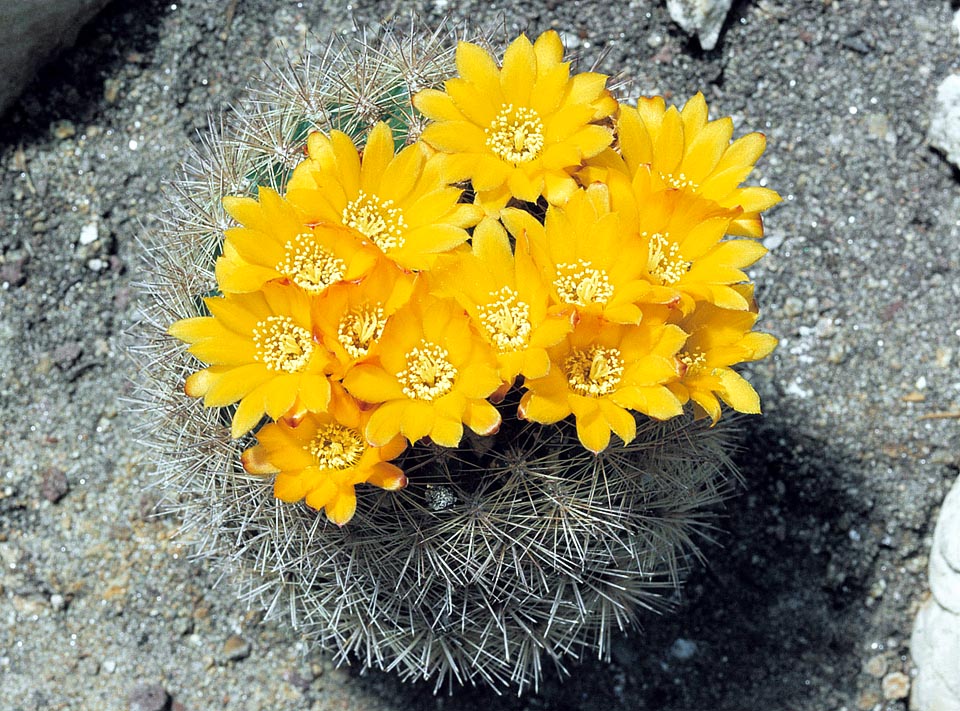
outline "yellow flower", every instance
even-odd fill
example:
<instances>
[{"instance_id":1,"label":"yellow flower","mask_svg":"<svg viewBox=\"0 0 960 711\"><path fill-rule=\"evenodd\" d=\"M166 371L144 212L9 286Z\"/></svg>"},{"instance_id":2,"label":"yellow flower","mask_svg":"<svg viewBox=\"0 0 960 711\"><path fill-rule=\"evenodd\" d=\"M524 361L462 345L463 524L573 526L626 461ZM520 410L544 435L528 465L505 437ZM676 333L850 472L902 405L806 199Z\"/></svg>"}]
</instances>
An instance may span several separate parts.
<instances>
[{"instance_id":1,"label":"yellow flower","mask_svg":"<svg viewBox=\"0 0 960 711\"><path fill-rule=\"evenodd\" d=\"M480 333L495 351L501 379L511 385L519 374L527 378L543 377L549 369L550 363L546 349L560 341L572 328L571 319L562 315L547 315L550 304L549 292L541 281L540 276L528 253L521 249L514 255L507 234L499 222L484 220L475 229L472 239L472 251L457 253L431 273L434 294L456 298L472 317Z\"/></svg>"},{"instance_id":2,"label":"yellow flower","mask_svg":"<svg viewBox=\"0 0 960 711\"><path fill-rule=\"evenodd\" d=\"M609 185L612 206L620 216L623 231L639 243L645 264L644 274L653 285L652 294L644 299L656 303L667 303L678 300L682 311L689 314L697 301L707 301L728 309L746 310L750 305L736 286L749 281L748 275L743 270L761 258L767 251L759 241L751 239L724 239L738 210L732 214L708 201L692 200L679 190L652 192L635 180L632 184L623 176L611 175Z\"/></svg>"},{"instance_id":3,"label":"yellow flower","mask_svg":"<svg viewBox=\"0 0 960 711\"><path fill-rule=\"evenodd\" d=\"M735 216L729 230L730 234L756 238L763 237L763 227L760 213L779 202L781 198L772 190L757 186L739 187L752 171L755 163L765 148L765 136L760 133L750 133L732 142L733 121L728 117L708 122L708 112L704 96L698 92L679 112L675 106L667 108L662 97L640 98L636 109L622 105L617 125L617 138L622 160L609 151L597 160L597 164L620 168L633 178L649 181L654 191L676 189L693 199L703 199L715 202Z\"/></svg>"},{"instance_id":4,"label":"yellow flower","mask_svg":"<svg viewBox=\"0 0 960 711\"><path fill-rule=\"evenodd\" d=\"M546 377L525 381L526 391L521 399L519 414L521 418L545 424L555 423L573 413L580 442L596 454L608 446L612 430L627 444L636 436L636 422L631 410L659 419L668 419L682 413L682 404L666 385L678 379L678 364L675 355L686 339L686 334L676 326L645 322L637 326L613 324L591 316L580 321L570 335L550 352L552 367Z\"/></svg>"},{"instance_id":5,"label":"yellow flower","mask_svg":"<svg viewBox=\"0 0 960 711\"><path fill-rule=\"evenodd\" d=\"M563 204L577 187L567 171L578 167L584 158L596 155L611 144L612 134L608 128L593 123L615 114L618 105L605 88L606 76L595 73L580 73L571 77L569 63L562 61L563 47L556 32L548 30L532 44L524 34L511 43L505 53L501 69L490 54L476 45L461 41L455 54L459 76L446 82L444 92L427 88L414 96L414 106L434 122L422 133L422 139L443 153L450 154L446 166L451 181L469 179L483 201L504 205L510 196L533 203L543 194L551 204Z\"/></svg>"},{"instance_id":6,"label":"yellow flower","mask_svg":"<svg viewBox=\"0 0 960 711\"><path fill-rule=\"evenodd\" d=\"M328 223L308 225L306 217L269 187L260 187L258 200L246 197L224 197L224 209L243 226L226 230L222 254L216 262L216 275L219 288L226 293L244 293L258 290L268 281L281 280L295 284L311 294L320 294L333 283L358 279L371 269L378 257L377 252L362 245L348 229Z\"/></svg>"},{"instance_id":7,"label":"yellow flower","mask_svg":"<svg viewBox=\"0 0 960 711\"><path fill-rule=\"evenodd\" d=\"M461 191L448 185L441 174L440 158L419 143L406 147L395 155L392 131L386 123L379 123L371 130L361 154L348 135L335 130L328 136L320 132L309 134L307 145L309 157L296 168L287 186L286 198L304 214L309 224L326 222L349 227L363 243L372 245L405 270L429 269L436 256L465 242L468 237L465 228L473 226L479 219L479 209L472 205L458 203Z\"/></svg>"},{"instance_id":8,"label":"yellow flower","mask_svg":"<svg viewBox=\"0 0 960 711\"><path fill-rule=\"evenodd\" d=\"M240 401L232 421L232 436L238 438L253 428L265 413L276 420L296 406L315 411L325 411L330 397L330 385L324 373L330 359L328 352L316 339L311 322L311 299L304 291L290 285L266 284L261 292L205 298L205 303L212 316L183 319L168 328L171 335L189 344L189 352L210 366L187 377L184 390L190 397L203 397L206 407L221 407Z\"/></svg>"},{"instance_id":9,"label":"yellow flower","mask_svg":"<svg viewBox=\"0 0 960 711\"><path fill-rule=\"evenodd\" d=\"M503 212L504 223L517 240L517 252L529 250L555 305L569 313L574 310L581 315L596 315L617 323L640 323L642 312L638 302L652 300L653 289L644 272L646 257L645 245L623 231L618 214L609 211L609 194L605 185L596 182L587 189L575 192L563 207L549 206L543 226L528 212L510 208Z\"/></svg>"},{"instance_id":10,"label":"yellow flower","mask_svg":"<svg viewBox=\"0 0 960 711\"><path fill-rule=\"evenodd\" d=\"M695 311L681 322L681 326L690 334L677 358L683 363L685 372L679 382L671 384L671 389L682 402L694 401L698 415L708 415L715 424L721 415L720 399L739 413L760 414L760 399L751 385L730 367L736 364L759 360L770 354L777 345L777 339L769 334L751 331L758 315L750 311L732 311L719 308L711 304L698 304ZM748 298L750 289L744 289Z\"/></svg>"},{"instance_id":11,"label":"yellow flower","mask_svg":"<svg viewBox=\"0 0 960 711\"><path fill-rule=\"evenodd\" d=\"M284 420L267 424L257 432L258 444L242 453L242 462L245 469L252 474L275 474L274 495L280 500L291 503L305 499L307 505L314 509L324 509L328 518L337 525L344 526L353 516L356 509L355 485L366 483L392 491L406 486L406 477L400 468L388 462L404 450L406 443L399 435L381 447L370 446L364 439L363 429L371 413L362 411L354 400L340 391L330 400L330 413L308 413L294 425Z\"/></svg>"},{"instance_id":12,"label":"yellow flower","mask_svg":"<svg viewBox=\"0 0 960 711\"><path fill-rule=\"evenodd\" d=\"M382 403L372 415L365 431L367 439L374 446L381 446L401 432L411 443L428 436L436 443L448 447L457 447L462 437L464 424L481 436L491 434L499 428L501 419L497 409L486 400L501 384L493 352L474 330L466 312L452 299L435 299L415 294L408 305L393 315L385 328L378 347L379 362L358 363L345 375L344 386L352 395L368 403Z\"/></svg>"},{"instance_id":13,"label":"yellow flower","mask_svg":"<svg viewBox=\"0 0 960 711\"><path fill-rule=\"evenodd\" d=\"M332 372L332 378L339 379L357 362L365 359L374 352L389 317L409 300L414 284L414 276L401 270L389 260L381 259L380 263L362 280L333 286L314 302L314 324L324 343L337 360L339 367Z\"/></svg>"}]
</instances>

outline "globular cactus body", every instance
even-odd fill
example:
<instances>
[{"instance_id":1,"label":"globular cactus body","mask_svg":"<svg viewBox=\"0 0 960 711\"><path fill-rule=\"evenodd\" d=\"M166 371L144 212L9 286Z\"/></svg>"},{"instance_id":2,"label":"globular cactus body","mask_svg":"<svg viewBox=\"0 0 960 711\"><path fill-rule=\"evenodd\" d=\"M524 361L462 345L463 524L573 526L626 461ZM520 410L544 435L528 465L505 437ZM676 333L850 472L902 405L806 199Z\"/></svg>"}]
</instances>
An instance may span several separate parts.
<instances>
[{"instance_id":1,"label":"globular cactus body","mask_svg":"<svg viewBox=\"0 0 960 711\"><path fill-rule=\"evenodd\" d=\"M252 435L230 436L235 407L208 408L182 391L198 364L167 331L174 322L206 315L203 298L220 295L214 264L223 249L223 232L234 224L221 203L226 196L255 196L262 185L283 193L311 131L343 131L360 144L373 125L386 121L399 147L417 141L427 122L410 100L417 91L437 87L454 74L455 31L426 32L415 25L386 27L377 35L336 40L321 55L309 54L277 71L234 115L216 122L169 192L170 204L162 229L144 243L149 275L142 284L150 300L136 350L141 357L142 440L153 453L167 506L181 517L198 555L225 569L240 584L243 597L265 607L271 616L288 615L294 625L340 660L398 672L405 678L522 689L537 685L546 659L564 668L564 659L588 652L609 656L611 633L634 626L639 610L665 607L663 594L675 588L710 521L709 506L728 492L731 476L729 427L711 427L687 414L662 423L639 414L636 437L628 444L613 444L596 454L585 449L570 419L548 426L517 418L519 395L513 390L498 407L504 418L497 434L481 437L469 432L457 448L418 443L396 460L409 482L400 492L360 486L353 520L339 528L303 502L288 503L275 497L272 479L243 471L240 455L255 444Z\"/></svg>"}]
</instances>

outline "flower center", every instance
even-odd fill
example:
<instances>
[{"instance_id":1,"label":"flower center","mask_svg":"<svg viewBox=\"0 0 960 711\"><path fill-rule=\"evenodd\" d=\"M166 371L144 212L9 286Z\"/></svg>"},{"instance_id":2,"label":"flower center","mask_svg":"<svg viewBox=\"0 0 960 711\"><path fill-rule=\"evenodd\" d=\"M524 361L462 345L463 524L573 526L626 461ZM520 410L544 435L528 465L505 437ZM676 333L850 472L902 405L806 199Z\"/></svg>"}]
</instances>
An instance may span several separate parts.
<instances>
[{"instance_id":1,"label":"flower center","mask_svg":"<svg viewBox=\"0 0 960 711\"><path fill-rule=\"evenodd\" d=\"M372 344L381 337L386 320L383 308L379 303L373 306L363 305L350 311L339 321L337 336L338 341L352 358L358 359L366 356Z\"/></svg>"},{"instance_id":2,"label":"flower center","mask_svg":"<svg viewBox=\"0 0 960 711\"><path fill-rule=\"evenodd\" d=\"M576 349L567 358L564 364L564 369L570 385L578 394L589 397L598 397L607 395L614 391L620 383L624 368L624 362L620 351L615 348L606 348L595 345L586 350Z\"/></svg>"},{"instance_id":3,"label":"flower center","mask_svg":"<svg viewBox=\"0 0 960 711\"><path fill-rule=\"evenodd\" d=\"M310 294L319 294L332 284L341 281L346 270L345 262L316 242L311 234L301 234L286 243L284 259L275 266L277 271L286 276Z\"/></svg>"},{"instance_id":4,"label":"flower center","mask_svg":"<svg viewBox=\"0 0 960 711\"><path fill-rule=\"evenodd\" d=\"M448 351L435 343L422 341L420 345L406 354L406 368L397 375L406 396L412 399L432 401L448 393L452 388L458 371L448 360Z\"/></svg>"},{"instance_id":5,"label":"flower center","mask_svg":"<svg viewBox=\"0 0 960 711\"><path fill-rule=\"evenodd\" d=\"M366 444L359 432L351 428L336 423L332 423L321 426L309 444L304 447L314 458L320 468L342 470L352 468L358 464L366 448Z\"/></svg>"},{"instance_id":6,"label":"flower center","mask_svg":"<svg viewBox=\"0 0 960 711\"><path fill-rule=\"evenodd\" d=\"M613 295L614 289L605 270L593 268L591 262L580 259L576 264L557 264L558 277L553 283L557 290L559 298L566 303L581 306L588 306L595 303L606 304Z\"/></svg>"},{"instance_id":7,"label":"flower center","mask_svg":"<svg viewBox=\"0 0 960 711\"><path fill-rule=\"evenodd\" d=\"M544 146L543 124L536 110L524 107L514 108L513 104L505 104L485 132L487 136L486 144L498 157L510 163L517 164L528 162L538 157Z\"/></svg>"},{"instance_id":8,"label":"flower center","mask_svg":"<svg viewBox=\"0 0 960 711\"><path fill-rule=\"evenodd\" d=\"M660 177L663 182L669 185L673 188L679 190L686 188L695 193L699 186L693 181L688 179L682 171L676 175L672 173L660 173Z\"/></svg>"},{"instance_id":9,"label":"flower center","mask_svg":"<svg viewBox=\"0 0 960 711\"><path fill-rule=\"evenodd\" d=\"M667 239L668 235L655 233L649 237L648 248L648 263L647 268L650 275L655 277L664 285L677 283L685 273L690 270L691 263L683 260L679 252L679 246ZM640 237L647 237L646 233L642 233Z\"/></svg>"},{"instance_id":10,"label":"flower center","mask_svg":"<svg viewBox=\"0 0 960 711\"><path fill-rule=\"evenodd\" d=\"M519 300L517 292L506 286L498 291L488 294L494 301L479 307L480 320L490 339L501 352L515 351L523 348L527 345L531 331L531 325L529 319L529 305Z\"/></svg>"},{"instance_id":11,"label":"flower center","mask_svg":"<svg viewBox=\"0 0 960 711\"><path fill-rule=\"evenodd\" d=\"M706 355L699 351L694 351L689 353L685 352L680 353L677 357L685 367L684 377L691 375L696 375L702 372L706 369Z\"/></svg>"},{"instance_id":12,"label":"flower center","mask_svg":"<svg viewBox=\"0 0 960 711\"><path fill-rule=\"evenodd\" d=\"M269 370L283 371L289 373L294 373L303 369L309 361L314 349L312 335L308 330L296 325L289 316L271 316L258 322L253 330L253 342L256 349L255 359L266 365Z\"/></svg>"},{"instance_id":13,"label":"flower center","mask_svg":"<svg viewBox=\"0 0 960 711\"><path fill-rule=\"evenodd\" d=\"M367 195L364 191L360 191L357 198L348 204L344 209L342 215L343 224L359 232L370 239L384 252L402 247L404 243L404 232L408 229L400 208L393 207L393 200L381 201L377 195Z\"/></svg>"}]
</instances>

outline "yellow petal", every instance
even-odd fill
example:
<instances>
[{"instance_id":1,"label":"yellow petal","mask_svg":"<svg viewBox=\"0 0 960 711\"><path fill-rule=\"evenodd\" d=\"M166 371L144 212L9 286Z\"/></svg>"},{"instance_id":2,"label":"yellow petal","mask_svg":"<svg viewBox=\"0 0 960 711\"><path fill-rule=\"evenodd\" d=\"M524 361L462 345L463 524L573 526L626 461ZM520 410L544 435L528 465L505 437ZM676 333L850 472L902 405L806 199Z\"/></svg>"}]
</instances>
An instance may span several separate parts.
<instances>
[{"instance_id":1,"label":"yellow petal","mask_svg":"<svg viewBox=\"0 0 960 711\"><path fill-rule=\"evenodd\" d=\"M436 420L436 414L432 406L428 403L417 400L406 402L400 417L400 430L410 442L415 442L429 435L434 427ZM374 419L381 411L378 410L371 419L371 426Z\"/></svg>"},{"instance_id":2,"label":"yellow petal","mask_svg":"<svg viewBox=\"0 0 960 711\"><path fill-rule=\"evenodd\" d=\"M429 434L431 440L438 445L448 447L457 447L463 436L463 424L459 420L437 417L434 422Z\"/></svg>"},{"instance_id":3,"label":"yellow petal","mask_svg":"<svg viewBox=\"0 0 960 711\"><path fill-rule=\"evenodd\" d=\"M508 47L504 54L503 65L500 77L501 85L505 101L517 107L525 107L530 105L530 95L536 76L536 56L533 46L525 35L521 34Z\"/></svg>"},{"instance_id":4,"label":"yellow petal","mask_svg":"<svg viewBox=\"0 0 960 711\"><path fill-rule=\"evenodd\" d=\"M636 437L636 421L634 417L631 413L605 398L602 398L598 401L601 413L609 426L615 434L617 434L625 444L630 443Z\"/></svg>"},{"instance_id":5,"label":"yellow petal","mask_svg":"<svg viewBox=\"0 0 960 711\"><path fill-rule=\"evenodd\" d=\"M324 507L325 512L328 518L338 526L342 526L349 522L355 513L357 501L353 485L347 485L339 488L337 495Z\"/></svg>"},{"instance_id":6,"label":"yellow petal","mask_svg":"<svg viewBox=\"0 0 960 711\"><path fill-rule=\"evenodd\" d=\"M404 398L402 388L395 377L386 372L383 368L370 364L360 364L351 369L344 378L343 385L353 396L365 402L372 403L384 402Z\"/></svg>"},{"instance_id":7,"label":"yellow petal","mask_svg":"<svg viewBox=\"0 0 960 711\"><path fill-rule=\"evenodd\" d=\"M364 433L367 440L371 445L376 447L383 446L392 441L400 432L400 417L403 413L406 403L395 400L379 406L371 416L366 426Z\"/></svg>"},{"instance_id":8,"label":"yellow petal","mask_svg":"<svg viewBox=\"0 0 960 711\"><path fill-rule=\"evenodd\" d=\"M281 473L277 475L274 484L274 496L282 501L292 503L302 500L307 491L307 486L306 477L298 473Z\"/></svg>"},{"instance_id":9,"label":"yellow petal","mask_svg":"<svg viewBox=\"0 0 960 711\"><path fill-rule=\"evenodd\" d=\"M549 30L540 34L534 44L534 52L536 56L538 71L542 71L550 68L558 64L562 61L564 48L558 33L554 30Z\"/></svg>"},{"instance_id":10,"label":"yellow petal","mask_svg":"<svg viewBox=\"0 0 960 711\"><path fill-rule=\"evenodd\" d=\"M528 390L522 397L518 410L518 416L523 419L544 424L553 424L567 417L571 412L565 393L548 396L542 396Z\"/></svg>"},{"instance_id":11,"label":"yellow petal","mask_svg":"<svg viewBox=\"0 0 960 711\"><path fill-rule=\"evenodd\" d=\"M757 414L761 413L759 396L748 381L731 369L721 369L719 376L723 389L718 393L721 399L736 411L749 414Z\"/></svg>"},{"instance_id":12,"label":"yellow petal","mask_svg":"<svg viewBox=\"0 0 960 711\"><path fill-rule=\"evenodd\" d=\"M485 436L494 434L499 429L501 422L501 416L498 410L491 404L484 400L470 400L463 417L463 422L478 435Z\"/></svg>"},{"instance_id":13,"label":"yellow petal","mask_svg":"<svg viewBox=\"0 0 960 711\"><path fill-rule=\"evenodd\" d=\"M457 69L460 76L477 86L480 93L493 103L503 103L500 81L500 73L494 58L486 51L474 44L461 41L457 46L455 58Z\"/></svg>"},{"instance_id":14,"label":"yellow petal","mask_svg":"<svg viewBox=\"0 0 960 711\"><path fill-rule=\"evenodd\" d=\"M435 89L423 89L413 97L413 103L416 109L434 121L463 120L464 117L454 103L450 96L443 92Z\"/></svg>"},{"instance_id":15,"label":"yellow petal","mask_svg":"<svg viewBox=\"0 0 960 711\"><path fill-rule=\"evenodd\" d=\"M251 474L262 475L271 474L280 471L275 465L271 463L267 457L266 449L261 445L256 445L245 450L241 456L241 462L244 470Z\"/></svg>"},{"instance_id":16,"label":"yellow petal","mask_svg":"<svg viewBox=\"0 0 960 711\"><path fill-rule=\"evenodd\" d=\"M404 488L407 484L407 478L402 470L395 465L385 462L379 462L371 468L370 473L367 479L367 483L389 491L395 491Z\"/></svg>"},{"instance_id":17,"label":"yellow petal","mask_svg":"<svg viewBox=\"0 0 960 711\"><path fill-rule=\"evenodd\" d=\"M391 128L384 122L379 122L369 132L363 152L360 175L360 189L370 195L379 193L380 182L390 162L394 156L394 142Z\"/></svg>"},{"instance_id":18,"label":"yellow petal","mask_svg":"<svg viewBox=\"0 0 960 711\"><path fill-rule=\"evenodd\" d=\"M593 399L574 397L571 403L574 412L578 436L582 444L589 450L595 453L601 452L609 445L611 430L606 420L601 413L597 402Z\"/></svg>"}]
</instances>

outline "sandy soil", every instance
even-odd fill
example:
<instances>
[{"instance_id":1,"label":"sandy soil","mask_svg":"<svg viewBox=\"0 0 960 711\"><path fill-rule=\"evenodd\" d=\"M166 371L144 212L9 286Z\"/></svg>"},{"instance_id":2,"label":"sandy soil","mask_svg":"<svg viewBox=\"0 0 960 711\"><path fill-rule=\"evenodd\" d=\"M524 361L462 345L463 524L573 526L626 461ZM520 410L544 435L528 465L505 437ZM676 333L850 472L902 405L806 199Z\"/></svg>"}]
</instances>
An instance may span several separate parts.
<instances>
[{"instance_id":1,"label":"sandy soil","mask_svg":"<svg viewBox=\"0 0 960 711\"><path fill-rule=\"evenodd\" d=\"M194 560L174 536L177 520L152 516L149 459L128 433L137 416L123 405L133 373L121 335L137 318L138 237L155 227L163 206L160 191L211 112L241 96L245 77L264 74L261 56L277 56L276 40L296 48L304 33L348 32L353 23L337 3L245 0L228 23L226 3L213 0L114 4L82 33L79 44L43 73L0 125L0 428L0 708L13 710L162 708L205 709L654 709L674 711L906 709L906 700L884 699L882 678L910 670L909 635L916 606L924 598L928 545L937 508L960 465L960 314L958 175L925 141L936 83L960 64L947 0L763 0L736 2L719 47L706 54L672 24L660 3L457 2L411 3L433 22L447 14L480 22L503 17L509 32L556 27L589 60L601 56L604 71L621 70L634 81L635 94L664 93L680 101L702 89L715 115L734 115L739 131L764 130L770 145L755 177L785 197L766 222L769 256L752 272L763 308L763 328L782 338L776 356L751 371L767 414L745 422L744 487L723 509L722 532L679 596L676 613L645 620L645 630L617 640L611 664L586 659L565 683L550 673L538 694L502 698L471 688L434 699L431 687L401 684L388 674L336 669L319 653L305 654L296 632L236 603L229 584ZM361 23L407 11L407 3L359 2L352 5Z\"/></svg>"}]
</instances>

